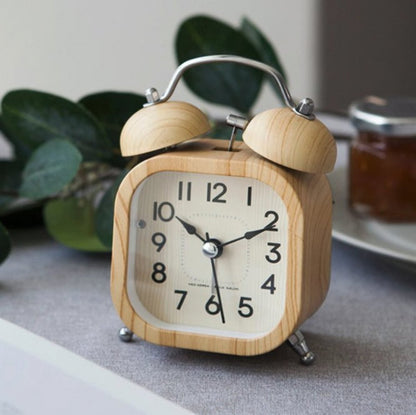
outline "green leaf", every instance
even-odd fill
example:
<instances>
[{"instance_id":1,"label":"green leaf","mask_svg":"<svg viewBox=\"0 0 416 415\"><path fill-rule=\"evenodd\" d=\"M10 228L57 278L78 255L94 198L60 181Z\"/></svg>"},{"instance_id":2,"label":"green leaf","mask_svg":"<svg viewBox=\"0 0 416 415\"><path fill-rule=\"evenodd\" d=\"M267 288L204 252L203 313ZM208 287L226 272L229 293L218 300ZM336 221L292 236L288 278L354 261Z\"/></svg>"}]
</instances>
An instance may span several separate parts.
<instances>
[{"instance_id":1,"label":"green leaf","mask_svg":"<svg viewBox=\"0 0 416 415\"><path fill-rule=\"evenodd\" d=\"M44 216L46 227L53 238L64 245L78 250L96 252L101 252L110 251L100 241L95 231L94 224L94 208L92 202L86 199L68 198L49 201L44 208Z\"/></svg>"},{"instance_id":2,"label":"green leaf","mask_svg":"<svg viewBox=\"0 0 416 415\"><path fill-rule=\"evenodd\" d=\"M79 103L92 113L105 129L109 138L110 138L114 147L119 148L120 135L122 128L131 115L140 110L147 101L144 96L132 93L114 92L110 91L108 92L104 92L92 94L84 97L80 99Z\"/></svg>"},{"instance_id":3,"label":"green leaf","mask_svg":"<svg viewBox=\"0 0 416 415\"><path fill-rule=\"evenodd\" d=\"M251 42L256 49L260 56L260 60L264 63L268 64L278 70L282 76L284 81L287 82L286 73L273 47L267 39L263 34L248 18L244 17L241 23L241 31ZM272 83L273 88L281 100L283 100L282 95L280 89L276 84L276 82L268 78Z\"/></svg>"},{"instance_id":4,"label":"green leaf","mask_svg":"<svg viewBox=\"0 0 416 415\"><path fill-rule=\"evenodd\" d=\"M10 252L11 248L10 236L5 227L0 222L0 265L7 258Z\"/></svg>"},{"instance_id":5,"label":"green leaf","mask_svg":"<svg viewBox=\"0 0 416 415\"><path fill-rule=\"evenodd\" d=\"M9 141L12 146L14 154L16 158L22 160L26 160L29 156L31 152L31 149L22 143L18 140L15 140L12 136L8 131L4 123L2 115L0 113L0 131L7 140Z\"/></svg>"},{"instance_id":6,"label":"green leaf","mask_svg":"<svg viewBox=\"0 0 416 415\"><path fill-rule=\"evenodd\" d=\"M2 133L6 138L7 136L7 134L6 129L2 120L1 113L0 116L0 133Z\"/></svg>"},{"instance_id":7,"label":"green leaf","mask_svg":"<svg viewBox=\"0 0 416 415\"><path fill-rule=\"evenodd\" d=\"M253 68L231 63L220 63L203 65L191 69L184 74L185 81L191 90L205 100L215 103L232 107L243 113L248 113L259 93L264 73ZM256 60L260 60L260 56L249 40L239 31L222 22L206 16L195 16L185 21L181 24L177 33L175 45L177 59L179 63L199 56L215 54L229 54L242 56Z\"/></svg>"},{"instance_id":8,"label":"green leaf","mask_svg":"<svg viewBox=\"0 0 416 415\"><path fill-rule=\"evenodd\" d=\"M22 163L16 160L0 160L0 214L6 209L8 205L18 197L18 190L20 186L21 181L22 169L23 171Z\"/></svg>"},{"instance_id":9,"label":"green leaf","mask_svg":"<svg viewBox=\"0 0 416 415\"><path fill-rule=\"evenodd\" d=\"M14 141L19 143L20 147L28 148L33 150L43 143L52 139L61 138L72 142L81 152L86 161L97 160L108 160L111 156L111 146L104 130L97 121L84 107L58 96L42 92L30 90L15 90L6 94L2 101L2 119L8 134L12 136Z\"/></svg>"},{"instance_id":10,"label":"green leaf","mask_svg":"<svg viewBox=\"0 0 416 415\"><path fill-rule=\"evenodd\" d=\"M244 17L241 23L241 30L244 35L248 38L255 47L260 56L261 61L273 67L279 71L285 81L287 81L286 71L284 70L283 66L280 61L277 54L272 45L267 39L264 35L248 18Z\"/></svg>"},{"instance_id":11,"label":"green leaf","mask_svg":"<svg viewBox=\"0 0 416 415\"><path fill-rule=\"evenodd\" d=\"M24 169L22 184L20 188L20 195L32 199L38 199L54 195L70 182L75 177L83 157L76 147L66 140L58 139L47 141L34 151Z\"/></svg>"},{"instance_id":12,"label":"green leaf","mask_svg":"<svg viewBox=\"0 0 416 415\"><path fill-rule=\"evenodd\" d=\"M127 173L127 169L118 176L114 182L108 189L103 196L100 202L96 211L95 220L95 226L97 234L101 242L107 247L111 248L112 244L113 227L114 207L114 203L116 194L121 182Z\"/></svg>"}]
</instances>

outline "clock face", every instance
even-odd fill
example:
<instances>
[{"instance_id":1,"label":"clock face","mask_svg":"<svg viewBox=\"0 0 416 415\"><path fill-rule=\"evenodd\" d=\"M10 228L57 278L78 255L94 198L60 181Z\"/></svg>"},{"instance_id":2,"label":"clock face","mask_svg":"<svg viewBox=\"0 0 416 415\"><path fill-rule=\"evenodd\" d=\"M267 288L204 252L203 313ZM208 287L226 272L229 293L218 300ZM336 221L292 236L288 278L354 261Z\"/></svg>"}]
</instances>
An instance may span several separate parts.
<instances>
[{"instance_id":1,"label":"clock face","mask_svg":"<svg viewBox=\"0 0 416 415\"><path fill-rule=\"evenodd\" d=\"M135 191L131 201L129 224L129 243L127 257L127 291L129 299L136 313L153 326L164 329L247 338L260 336L273 330L279 323L283 315L286 300L288 219L287 210L280 196L266 183L250 178L165 171L153 174L142 181Z\"/></svg>"}]
</instances>

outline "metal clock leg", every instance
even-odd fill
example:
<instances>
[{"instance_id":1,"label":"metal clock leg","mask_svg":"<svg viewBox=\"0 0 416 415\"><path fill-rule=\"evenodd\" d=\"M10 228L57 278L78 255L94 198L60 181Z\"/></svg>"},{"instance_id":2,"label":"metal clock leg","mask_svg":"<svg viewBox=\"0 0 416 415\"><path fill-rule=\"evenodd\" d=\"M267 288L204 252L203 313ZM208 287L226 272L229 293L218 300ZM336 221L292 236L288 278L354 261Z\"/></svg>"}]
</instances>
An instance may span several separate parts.
<instances>
[{"instance_id":1,"label":"metal clock leg","mask_svg":"<svg viewBox=\"0 0 416 415\"><path fill-rule=\"evenodd\" d=\"M314 362L315 358L314 353L310 351L306 343L304 336L300 330L296 330L291 336L290 335L287 341L296 353L300 356L300 360L302 364L306 365L310 365Z\"/></svg>"},{"instance_id":2,"label":"metal clock leg","mask_svg":"<svg viewBox=\"0 0 416 415\"><path fill-rule=\"evenodd\" d=\"M131 341L133 336L133 332L126 327L122 327L119 331L119 337L121 341L125 342L129 342Z\"/></svg>"}]
</instances>

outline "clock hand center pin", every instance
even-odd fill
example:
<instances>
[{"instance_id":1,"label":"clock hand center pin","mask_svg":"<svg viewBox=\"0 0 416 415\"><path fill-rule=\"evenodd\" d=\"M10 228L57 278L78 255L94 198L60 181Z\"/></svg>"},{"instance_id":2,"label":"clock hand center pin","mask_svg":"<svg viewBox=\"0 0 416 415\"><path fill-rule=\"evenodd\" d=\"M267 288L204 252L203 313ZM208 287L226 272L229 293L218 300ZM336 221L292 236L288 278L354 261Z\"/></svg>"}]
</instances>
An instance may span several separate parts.
<instances>
[{"instance_id":1,"label":"clock hand center pin","mask_svg":"<svg viewBox=\"0 0 416 415\"><path fill-rule=\"evenodd\" d=\"M204 243L202 249L203 254L209 258L215 259L221 256L223 251L222 246L219 240L208 238Z\"/></svg>"},{"instance_id":2,"label":"clock hand center pin","mask_svg":"<svg viewBox=\"0 0 416 415\"><path fill-rule=\"evenodd\" d=\"M177 216L174 216L184 227L188 234L197 236L200 240L204 243L202 249L203 254L210 258L216 258L222 255L222 245L220 241L216 239L209 238L208 233L206 239L199 235L197 231L195 226L185 221Z\"/></svg>"}]
</instances>

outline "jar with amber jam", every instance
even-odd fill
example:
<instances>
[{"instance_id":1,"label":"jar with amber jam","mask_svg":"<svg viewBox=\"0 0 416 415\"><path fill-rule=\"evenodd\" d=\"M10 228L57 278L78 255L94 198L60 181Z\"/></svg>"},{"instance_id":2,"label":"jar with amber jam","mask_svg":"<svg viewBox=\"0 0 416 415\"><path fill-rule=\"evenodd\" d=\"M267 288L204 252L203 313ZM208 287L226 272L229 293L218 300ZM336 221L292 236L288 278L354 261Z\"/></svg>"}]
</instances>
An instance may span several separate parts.
<instances>
[{"instance_id":1,"label":"jar with amber jam","mask_svg":"<svg viewBox=\"0 0 416 415\"><path fill-rule=\"evenodd\" d=\"M350 149L349 172L349 198L351 208L361 216L373 218L388 222L416 222L416 98L390 98L368 97L352 104L350 108L350 117L357 130L357 135L352 141Z\"/></svg>"}]
</instances>

